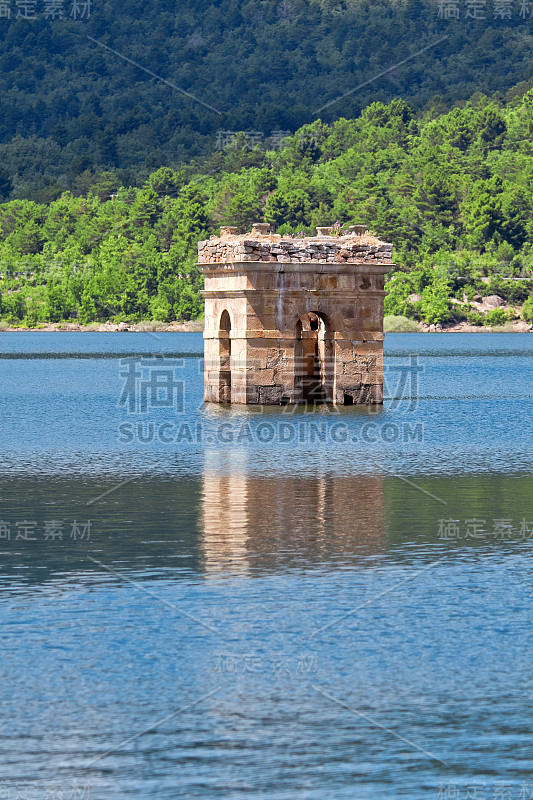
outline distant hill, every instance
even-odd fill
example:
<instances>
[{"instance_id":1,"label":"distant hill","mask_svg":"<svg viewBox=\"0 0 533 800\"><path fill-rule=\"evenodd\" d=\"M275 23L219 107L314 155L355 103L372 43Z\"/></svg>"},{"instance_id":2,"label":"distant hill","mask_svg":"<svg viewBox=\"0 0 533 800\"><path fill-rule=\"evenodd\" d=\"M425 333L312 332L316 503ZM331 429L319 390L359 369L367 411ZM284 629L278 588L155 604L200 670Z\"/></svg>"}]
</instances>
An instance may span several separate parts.
<instances>
[{"instance_id":1,"label":"distant hill","mask_svg":"<svg viewBox=\"0 0 533 800\"><path fill-rule=\"evenodd\" d=\"M0 197L27 197L48 201L67 188L83 194L95 171L118 170L122 184L137 183L160 165L173 166L213 154L237 131L245 131L251 146L275 147L282 131L294 131L319 117L328 124L341 117L356 117L367 104L400 96L415 109L434 107L441 110L476 93L505 95L512 86L523 82L522 92L533 84L533 20L524 19L526 3L473 0L404 0L164 0L112 2L71 0L55 0L56 16L62 6L64 19L52 17L53 0L34 0L36 20L16 17L29 3L5 0L12 16L0 19L0 158L4 172L0 176ZM142 70L141 66L163 78L167 84Z\"/></svg>"}]
</instances>

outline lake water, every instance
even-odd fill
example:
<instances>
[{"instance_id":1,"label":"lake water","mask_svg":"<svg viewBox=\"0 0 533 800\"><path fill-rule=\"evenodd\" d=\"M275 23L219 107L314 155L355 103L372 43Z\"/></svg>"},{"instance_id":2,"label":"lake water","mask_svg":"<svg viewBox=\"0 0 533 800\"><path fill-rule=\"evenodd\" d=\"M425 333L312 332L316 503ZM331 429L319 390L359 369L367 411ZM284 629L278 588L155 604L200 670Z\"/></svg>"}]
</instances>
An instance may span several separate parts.
<instances>
[{"instance_id":1,"label":"lake water","mask_svg":"<svg viewBox=\"0 0 533 800\"><path fill-rule=\"evenodd\" d=\"M0 798L231 798L314 800L369 798L524 800L533 797L533 632L533 336L526 334L386 335L384 408L318 409L205 407L202 402L201 334L1 333L0 621L2 636L0 668Z\"/></svg>"}]
</instances>

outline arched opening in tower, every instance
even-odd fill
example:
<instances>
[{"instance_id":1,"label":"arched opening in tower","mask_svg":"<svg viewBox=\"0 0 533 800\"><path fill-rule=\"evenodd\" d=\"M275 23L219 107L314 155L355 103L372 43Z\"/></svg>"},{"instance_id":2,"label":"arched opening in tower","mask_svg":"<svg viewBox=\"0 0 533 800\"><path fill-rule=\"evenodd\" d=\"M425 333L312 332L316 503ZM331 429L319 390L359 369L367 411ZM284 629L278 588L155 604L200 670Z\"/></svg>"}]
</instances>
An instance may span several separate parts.
<instances>
[{"instance_id":1,"label":"arched opening in tower","mask_svg":"<svg viewBox=\"0 0 533 800\"><path fill-rule=\"evenodd\" d=\"M333 372L334 368L333 349L333 333L324 315L316 312L309 312L301 316L296 326L295 349L295 402L311 403L315 404L332 402L333 396Z\"/></svg>"},{"instance_id":2,"label":"arched opening in tower","mask_svg":"<svg viewBox=\"0 0 533 800\"><path fill-rule=\"evenodd\" d=\"M219 356L220 360L219 369L219 402L224 403L231 403L231 320L228 311L224 310L221 315L219 326Z\"/></svg>"}]
</instances>

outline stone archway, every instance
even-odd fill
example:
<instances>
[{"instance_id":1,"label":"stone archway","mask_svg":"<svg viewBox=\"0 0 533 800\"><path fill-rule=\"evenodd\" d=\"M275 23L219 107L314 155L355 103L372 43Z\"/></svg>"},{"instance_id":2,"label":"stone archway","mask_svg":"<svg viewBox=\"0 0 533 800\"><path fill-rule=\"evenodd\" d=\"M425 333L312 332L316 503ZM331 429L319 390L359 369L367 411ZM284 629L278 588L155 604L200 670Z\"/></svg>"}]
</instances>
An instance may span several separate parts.
<instances>
[{"instance_id":1,"label":"stone archway","mask_svg":"<svg viewBox=\"0 0 533 800\"><path fill-rule=\"evenodd\" d=\"M294 364L294 402L317 403L330 403L333 399L334 370L333 333L327 317L319 312L310 311L304 314L297 320L295 335Z\"/></svg>"},{"instance_id":2,"label":"stone archway","mask_svg":"<svg viewBox=\"0 0 533 800\"><path fill-rule=\"evenodd\" d=\"M231 320L228 311L224 310L221 315L219 325L219 402L224 403L231 403L231 386L232 382L231 367Z\"/></svg>"}]
</instances>

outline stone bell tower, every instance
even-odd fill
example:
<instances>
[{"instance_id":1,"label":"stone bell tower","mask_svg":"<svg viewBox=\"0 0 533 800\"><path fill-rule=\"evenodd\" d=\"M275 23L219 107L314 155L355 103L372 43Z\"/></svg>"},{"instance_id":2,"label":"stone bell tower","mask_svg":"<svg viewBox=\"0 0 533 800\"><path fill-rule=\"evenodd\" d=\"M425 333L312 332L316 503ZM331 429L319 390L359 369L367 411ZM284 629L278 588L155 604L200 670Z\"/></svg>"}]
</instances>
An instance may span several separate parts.
<instances>
[{"instance_id":1,"label":"stone bell tower","mask_svg":"<svg viewBox=\"0 0 533 800\"><path fill-rule=\"evenodd\" d=\"M205 324L204 337L205 367L205 400L209 402L276 405L285 403L320 402L343 404L378 404L383 402L383 319L384 277L392 267L392 245L380 241L358 225L347 236L332 236L330 228L318 228L318 237L290 238L268 233L268 224L256 224L250 234L237 235L235 227L221 227L221 235L198 243L199 267L205 278Z\"/></svg>"}]
</instances>

